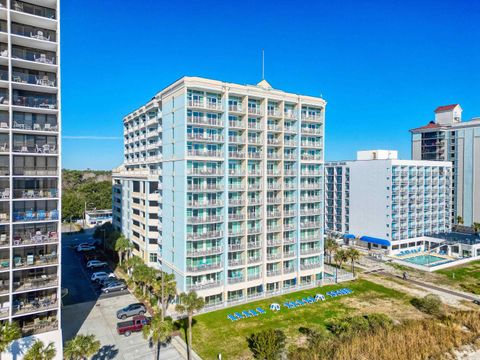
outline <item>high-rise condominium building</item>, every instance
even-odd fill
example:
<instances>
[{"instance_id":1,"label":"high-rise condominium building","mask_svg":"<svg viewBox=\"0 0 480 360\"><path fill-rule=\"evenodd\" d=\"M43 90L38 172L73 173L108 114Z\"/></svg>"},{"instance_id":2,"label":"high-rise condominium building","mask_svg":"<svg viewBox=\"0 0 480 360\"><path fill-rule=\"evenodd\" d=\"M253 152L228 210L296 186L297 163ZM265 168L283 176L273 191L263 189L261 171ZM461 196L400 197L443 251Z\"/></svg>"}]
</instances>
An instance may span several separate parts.
<instances>
[{"instance_id":1,"label":"high-rise condominium building","mask_svg":"<svg viewBox=\"0 0 480 360\"><path fill-rule=\"evenodd\" d=\"M175 274L180 292L194 290L206 298L207 305L224 304L251 299L314 284L321 279L323 270L323 162L325 101L320 98L296 95L273 89L265 80L255 86L234 84L195 77L184 77L158 93L147 104L124 118L125 152L124 164L114 173L114 224L132 240L136 252L152 265L157 261L161 262L164 270Z\"/></svg>"},{"instance_id":2,"label":"high-rise condominium building","mask_svg":"<svg viewBox=\"0 0 480 360\"><path fill-rule=\"evenodd\" d=\"M59 226L60 190L60 83L59 51L60 37L58 0L34 0L28 1L0 0L0 322L18 322L22 332L22 338L17 340L1 358L21 358L26 345L32 343L32 337L41 339L46 343L53 341L57 350L57 358L62 358L62 341L60 327L60 232Z\"/></svg>"},{"instance_id":3,"label":"high-rise condominium building","mask_svg":"<svg viewBox=\"0 0 480 360\"><path fill-rule=\"evenodd\" d=\"M398 160L396 151L376 150L372 151L358 151L356 161L330 162L325 164L326 180L325 186L326 206L325 216L326 232L336 235L342 234L347 238L359 238L367 248L397 252L409 248L428 247L435 234L449 232L451 227L451 181L452 167L450 162Z\"/></svg>"},{"instance_id":4,"label":"high-rise condominium building","mask_svg":"<svg viewBox=\"0 0 480 360\"><path fill-rule=\"evenodd\" d=\"M457 222L457 217L461 217L466 226L470 226L474 223L480 223L480 118L475 118L469 121L462 121L462 108L457 104L441 106L435 110L435 119L425 126L411 130L412 136L412 158L416 160L428 160L451 161L453 165L453 186L452 193L454 201L452 209L452 219Z\"/></svg>"}]
</instances>

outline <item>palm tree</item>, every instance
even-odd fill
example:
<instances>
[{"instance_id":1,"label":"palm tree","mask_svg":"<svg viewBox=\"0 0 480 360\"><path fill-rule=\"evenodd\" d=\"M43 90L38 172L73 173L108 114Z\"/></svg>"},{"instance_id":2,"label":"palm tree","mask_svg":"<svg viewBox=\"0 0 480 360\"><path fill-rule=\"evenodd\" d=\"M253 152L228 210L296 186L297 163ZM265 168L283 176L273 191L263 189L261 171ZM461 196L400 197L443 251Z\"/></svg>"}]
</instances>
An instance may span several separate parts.
<instances>
[{"instance_id":1,"label":"palm tree","mask_svg":"<svg viewBox=\"0 0 480 360\"><path fill-rule=\"evenodd\" d=\"M149 324L143 327L142 331L145 339L148 339L155 343L157 347L156 356L157 360L160 358L160 353L161 343L165 342L170 336L173 330L173 325L171 320L164 320L158 314L154 316Z\"/></svg>"},{"instance_id":2,"label":"palm tree","mask_svg":"<svg viewBox=\"0 0 480 360\"><path fill-rule=\"evenodd\" d=\"M461 216L457 216L456 221L457 219L457 224L463 225L464 223L464 221L462 217Z\"/></svg>"},{"instance_id":3,"label":"palm tree","mask_svg":"<svg viewBox=\"0 0 480 360\"><path fill-rule=\"evenodd\" d=\"M335 253L334 258L334 260L337 266L336 269L335 281L337 282L338 280L338 268L341 268L341 266L344 262L348 260L346 253L346 251L342 249L338 249Z\"/></svg>"},{"instance_id":4,"label":"palm tree","mask_svg":"<svg viewBox=\"0 0 480 360\"><path fill-rule=\"evenodd\" d=\"M78 335L73 338L67 342L64 351L64 355L66 359L71 360L81 360L86 359L96 354L99 350L101 346L100 341L96 339L95 335L91 334L92 335Z\"/></svg>"},{"instance_id":5,"label":"palm tree","mask_svg":"<svg viewBox=\"0 0 480 360\"><path fill-rule=\"evenodd\" d=\"M23 360L53 360L56 354L56 350L53 342L51 342L45 347L43 341L37 340L25 354Z\"/></svg>"},{"instance_id":6,"label":"palm tree","mask_svg":"<svg viewBox=\"0 0 480 360\"><path fill-rule=\"evenodd\" d=\"M169 298L176 296L176 283L174 274L169 274L165 272L161 271L160 272L154 284L153 285L153 289L155 293L159 300L162 320L163 320L166 310Z\"/></svg>"},{"instance_id":7,"label":"palm tree","mask_svg":"<svg viewBox=\"0 0 480 360\"><path fill-rule=\"evenodd\" d=\"M127 267L127 271L130 276L132 275L132 269L135 269L136 267L141 265L145 263L143 261L139 256L130 256L125 262L125 266Z\"/></svg>"},{"instance_id":8,"label":"palm tree","mask_svg":"<svg viewBox=\"0 0 480 360\"><path fill-rule=\"evenodd\" d=\"M354 277L355 275L355 267L354 263L360 258L360 253L357 249L351 248L349 248L346 252L346 258L351 261L352 267L352 271Z\"/></svg>"},{"instance_id":9,"label":"palm tree","mask_svg":"<svg viewBox=\"0 0 480 360\"><path fill-rule=\"evenodd\" d=\"M192 337L192 324L193 316L195 312L200 310L204 307L205 303L204 298L199 297L195 291L192 291L188 293L181 293L179 297L180 303L176 305L176 311L180 313L186 313L188 316L188 359L191 359Z\"/></svg>"},{"instance_id":10,"label":"palm tree","mask_svg":"<svg viewBox=\"0 0 480 360\"><path fill-rule=\"evenodd\" d=\"M473 223L473 226L475 233L479 233L480 231L480 223Z\"/></svg>"},{"instance_id":11,"label":"palm tree","mask_svg":"<svg viewBox=\"0 0 480 360\"><path fill-rule=\"evenodd\" d=\"M152 285L156 278L156 270L142 263L142 264L135 266L133 270L132 276L135 282L139 283L142 290L143 296L145 299L147 288Z\"/></svg>"},{"instance_id":12,"label":"palm tree","mask_svg":"<svg viewBox=\"0 0 480 360\"><path fill-rule=\"evenodd\" d=\"M21 332L19 327L17 323L13 323L5 322L4 324L0 325L0 360L1 358L1 353L5 351L10 345L13 341L21 337Z\"/></svg>"},{"instance_id":13,"label":"palm tree","mask_svg":"<svg viewBox=\"0 0 480 360\"><path fill-rule=\"evenodd\" d=\"M337 250L339 246L335 239L331 238L327 238L325 242L324 247L329 259L329 262L331 265L332 261L332 253L336 251Z\"/></svg>"},{"instance_id":14,"label":"palm tree","mask_svg":"<svg viewBox=\"0 0 480 360\"><path fill-rule=\"evenodd\" d=\"M131 248L131 243L129 239L128 239L122 234L116 239L114 247L118 254L120 267L121 265L122 267L122 261L126 252Z\"/></svg>"}]
</instances>

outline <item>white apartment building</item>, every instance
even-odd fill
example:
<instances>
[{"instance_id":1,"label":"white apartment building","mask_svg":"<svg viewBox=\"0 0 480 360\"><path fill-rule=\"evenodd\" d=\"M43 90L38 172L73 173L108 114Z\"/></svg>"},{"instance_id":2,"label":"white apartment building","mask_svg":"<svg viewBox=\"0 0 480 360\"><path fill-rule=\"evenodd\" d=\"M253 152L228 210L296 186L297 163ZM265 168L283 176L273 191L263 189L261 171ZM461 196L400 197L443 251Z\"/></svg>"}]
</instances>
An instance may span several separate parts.
<instances>
[{"instance_id":1,"label":"white apartment building","mask_svg":"<svg viewBox=\"0 0 480 360\"><path fill-rule=\"evenodd\" d=\"M468 121L462 121L462 109L459 104L438 107L435 111L435 119L425 126L411 130L412 136L412 159L417 160L428 160L451 161L453 165L453 184L452 193L454 201L452 207L452 220L456 221L459 215L466 226L471 226L475 223L480 223L480 118L474 118Z\"/></svg>"},{"instance_id":2,"label":"white apartment building","mask_svg":"<svg viewBox=\"0 0 480 360\"><path fill-rule=\"evenodd\" d=\"M114 172L114 225L130 238L139 254L153 266L155 261L166 271L176 275L179 291L195 290L206 299L207 306L225 305L317 284L323 273L323 178L325 101L320 98L293 94L274 89L264 80L257 85L241 85L195 77L183 77L154 96L147 104L124 118L125 154L124 164Z\"/></svg>"},{"instance_id":3,"label":"white apartment building","mask_svg":"<svg viewBox=\"0 0 480 360\"><path fill-rule=\"evenodd\" d=\"M347 238L356 238L368 248L383 250L394 253L406 249L428 246L431 238L438 234L449 232L451 227L451 186L452 166L450 162L403 160L398 160L396 151L383 150L357 151L357 161L330 162L325 165L326 173L325 195L326 199L325 221L327 233L342 234Z\"/></svg>"},{"instance_id":4,"label":"white apartment building","mask_svg":"<svg viewBox=\"0 0 480 360\"><path fill-rule=\"evenodd\" d=\"M62 343L60 309L61 302L60 279L60 238L61 178L60 153L61 149L60 132L61 127L60 96L60 51L59 0L0 0L0 322L14 322L20 325L23 337L14 342L2 355L2 359L21 359L31 343L37 338L47 343L54 342L57 352L57 359L62 359Z\"/></svg>"}]
</instances>

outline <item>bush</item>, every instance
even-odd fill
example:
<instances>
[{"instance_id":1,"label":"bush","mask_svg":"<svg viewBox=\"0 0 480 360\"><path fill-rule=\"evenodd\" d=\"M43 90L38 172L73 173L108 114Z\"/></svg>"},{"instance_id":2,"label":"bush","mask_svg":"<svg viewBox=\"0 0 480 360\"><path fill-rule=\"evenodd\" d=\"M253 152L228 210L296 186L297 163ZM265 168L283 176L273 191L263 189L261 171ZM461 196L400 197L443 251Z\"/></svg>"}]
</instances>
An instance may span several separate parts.
<instances>
[{"instance_id":1,"label":"bush","mask_svg":"<svg viewBox=\"0 0 480 360\"><path fill-rule=\"evenodd\" d=\"M442 302L439 296L433 294L429 294L422 298L413 298L410 303L419 310L427 314L439 317L445 314L442 308Z\"/></svg>"},{"instance_id":2,"label":"bush","mask_svg":"<svg viewBox=\"0 0 480 360\"><path fill-rule=\"evenodd\" d=\"M392 327L393 323L391 319L385 314L374 313L368 315L348 317L333 319L327 323L327 329L333 334L337 336L351 336L360 333L372 332L381 329L388 329Z\"/></svg>"},{"instance_id":3,"label":"bush","mask_svg":"<svg viewBox=\"0 0 480 360\"><path fill-rule=\"evenodd\" d=\"M286 338L284 333L280 330L269 329L256 333L252 334L247 340L249 348L252 352L255 359L268 360L274 360L279 359L284 350L285 346L285 342Z\"/></svg>"}]
</instances>

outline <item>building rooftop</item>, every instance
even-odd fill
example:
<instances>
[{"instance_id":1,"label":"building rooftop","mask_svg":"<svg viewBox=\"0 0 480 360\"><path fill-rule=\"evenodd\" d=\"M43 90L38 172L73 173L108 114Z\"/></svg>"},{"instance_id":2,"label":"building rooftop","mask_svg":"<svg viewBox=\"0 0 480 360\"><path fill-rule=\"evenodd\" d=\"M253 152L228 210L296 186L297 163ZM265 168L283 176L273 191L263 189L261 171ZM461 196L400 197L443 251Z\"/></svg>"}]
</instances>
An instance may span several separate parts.
<instances>
[{"instance_id":1,"label":"building rooftop","mask_svg":"<svg viewBox=\"0 0 480 360\"><path fill-rule=\"evenodd\" d=\"M435 109L434 111L435 113L447 111L450 111L456 108L460 104L452 104L450 105L440 106Z\"/></svg>"}]
</instances>

